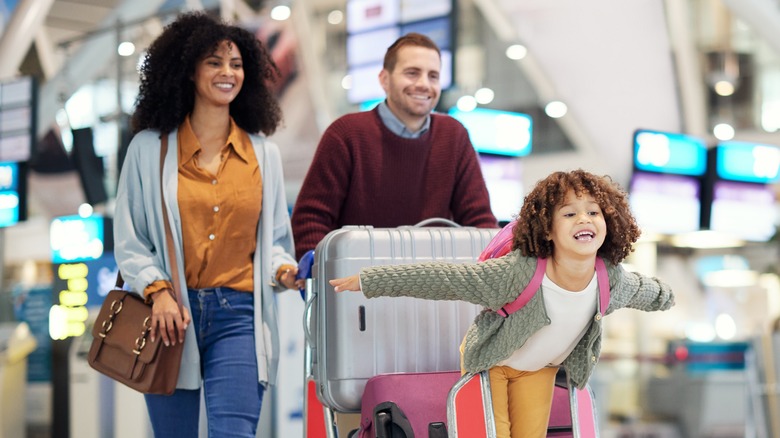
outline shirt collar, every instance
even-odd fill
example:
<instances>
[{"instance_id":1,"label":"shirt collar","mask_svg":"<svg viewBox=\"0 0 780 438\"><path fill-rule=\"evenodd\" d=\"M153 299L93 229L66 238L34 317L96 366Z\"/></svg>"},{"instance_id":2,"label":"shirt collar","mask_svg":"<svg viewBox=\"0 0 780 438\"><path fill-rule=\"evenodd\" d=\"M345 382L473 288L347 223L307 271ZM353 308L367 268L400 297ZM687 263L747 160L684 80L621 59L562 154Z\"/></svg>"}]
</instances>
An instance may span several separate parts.
<instances>
[{"instance_id":1,"label":"shirt collar","mask_svg":"<svg viewBox=\"0 0 780 438\"><path fill-rule=\"evenodd\" d=\"M429 130L431 118L430 114L427 115L421 129L416 132L411 132L389 108L385 99L378 106L378 112L383 123L393 133L403 138L412 138L412 139L421 137L423 134Z\"/></svg>"},{"instance_id":2,"label":"shirt collar","mask_svg":"<svg viewBox=\"0 0 780 438\"><path fill-rule=\"evenodd\" d=\"M183 164L188 161L193 159L201 149L200 143L193 131L189 115L187 115L179 128L178 134L179 150L179 162ZM245 136L242 136L242 132L231 116L230 121L230 131L226 143L243 161L248 162L248 158L250 143L245 140Z\"/></svg>"}]
</instances>

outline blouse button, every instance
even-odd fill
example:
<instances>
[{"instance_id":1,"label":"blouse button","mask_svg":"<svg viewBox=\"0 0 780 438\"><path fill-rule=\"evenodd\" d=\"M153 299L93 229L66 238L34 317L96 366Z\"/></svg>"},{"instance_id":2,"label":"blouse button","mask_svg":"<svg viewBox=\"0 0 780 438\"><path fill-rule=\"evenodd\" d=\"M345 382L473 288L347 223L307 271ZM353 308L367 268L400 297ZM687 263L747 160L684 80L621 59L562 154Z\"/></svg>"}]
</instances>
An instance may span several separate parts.
<instances>
[{"instance_id":1,"label":"blouse button","mask_svg":"<svg viewBox=\"0 0 780 438\"><path fill-rule=\"evenodd\" d=\"M209 240L213 240L212 241L215 239L215 235L214 234L210 234L209 236Z\"/></svg>"},{"instance_id":2,"label":"blouse button","mask_svg":"<svg viewBox=\"0 0 780 438\"><path fill-rule=\"evenodd\" d=\"M595 355L593 355L591 359L593 363L595 363L597 359Z\"/></svg>"},{"instance_id":3,"label":"blouse button","mask_svg":"<svg viewBox=\"0 0 780 438\"><path fill-rule=\"evenodd\" d=\"M219 206L214 206L213 209L214 212L218 212L219 210Z\"/></svg>"},{"instance_id":4,"label":"blouse button","mask_svg":"<svg viewBox=\"0 0 780 438\"><path fill-rule=\"evenodd\" d=\"M213 180L212 181L212 185L216 185L217 184L217 180L215 179Z\"/></svg>"},{"instance_id":5,"label":"blouse button","mask_svg":"<svg viewBox=\"0 0 780 438\"><path fill-rule=\"evenodd\" d=\"M595 315L595 319L596 321L600 321L602 317L601 313L600 312Z\"/></svg>"}]
</instances>

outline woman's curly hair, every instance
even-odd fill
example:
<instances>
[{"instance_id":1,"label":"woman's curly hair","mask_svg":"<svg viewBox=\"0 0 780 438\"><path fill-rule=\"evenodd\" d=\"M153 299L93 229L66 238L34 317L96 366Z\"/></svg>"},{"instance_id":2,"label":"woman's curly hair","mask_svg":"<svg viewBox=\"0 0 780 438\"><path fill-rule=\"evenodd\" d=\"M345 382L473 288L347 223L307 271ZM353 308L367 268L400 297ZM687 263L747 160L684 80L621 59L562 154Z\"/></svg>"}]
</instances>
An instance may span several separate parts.
<instances>
[{"instance_id":1,"label":"woman's curly hair","mask_svg":"<svg viewBox=\"0 0 780 438\"><path fill-rule=\"evenodd\" d=\"M599 256L615 264L620 263L633 249L633 245L642 233L631 213L626 192L621 188L608 176L597 176L583 170L579 169L569 172L556 172L539 181L531 192L526 196L513 232L513 249L520 249L524 256L546 258L554 254L554 244L548 237L552 234L553 214L562 205L569 190L573 190L577 196L590 194L595 199L602 211L606 223L607 235L604 242L598 251Z\"/></svg>"},{"instance_id":2,"label":"woman's curly hair","mask_svg":"<svg viewBox=\"0 0 780 438\"><path fill-rule=\"evenodd\" d=\"M262 132L268 135L272 134L281 121L281 110L272 91L267 85L278 77L278 69L265 48L255 36L247 30L218 21L202 12L190 12L178 16L150 46L140 71L140 86L132 121L133 132L145 129L154 129L166 132L176 129L193 109L195 98L195 86L192 79L198 63L217 48L220 43L226 40L234 43L242 55L244 74L243 86L230 106L230 114L240 128L250 133Z\"/></svg>"}]
</instances>

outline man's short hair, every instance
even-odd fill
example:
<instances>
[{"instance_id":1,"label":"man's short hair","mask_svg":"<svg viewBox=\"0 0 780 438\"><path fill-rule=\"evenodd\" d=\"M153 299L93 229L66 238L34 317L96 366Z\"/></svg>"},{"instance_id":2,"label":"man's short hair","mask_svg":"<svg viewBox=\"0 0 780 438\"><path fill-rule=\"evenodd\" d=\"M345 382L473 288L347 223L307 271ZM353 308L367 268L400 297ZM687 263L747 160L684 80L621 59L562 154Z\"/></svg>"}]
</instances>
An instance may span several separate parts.
<instances>
[{"instance_id":1,"label":"man's short hair","mask_svg":"<svg viewBox=\"0 0 780 438\"><path fill-rule=\"evenodd\" d=\"M427 36L419 33L411 32L400 37L388 48L384 58L383 68L389 71L393 70L397 61L397 56L398 52L402 47L409 46L418 46L434 50L435 50L441 58L441 53L439 47Z\"/></svg>"}]
</instances>

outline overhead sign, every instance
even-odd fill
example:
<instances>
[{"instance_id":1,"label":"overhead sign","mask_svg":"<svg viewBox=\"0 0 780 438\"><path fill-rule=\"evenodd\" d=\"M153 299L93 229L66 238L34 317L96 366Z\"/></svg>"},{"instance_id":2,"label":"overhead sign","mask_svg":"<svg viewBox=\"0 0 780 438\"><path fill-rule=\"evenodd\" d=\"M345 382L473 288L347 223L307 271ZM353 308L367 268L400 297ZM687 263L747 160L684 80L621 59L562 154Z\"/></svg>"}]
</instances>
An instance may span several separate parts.
<instances>
[{"instance_id":1,"label":"overhead sign","mask_svg":"<svg viewBox=\"0 0 780 438\"><path fill-rule=\"evenodd\" d=\"M518 157L530 154L532 147L532 129L533 123L531 117L522 113L479 108L469 111L462 111L453 107L448 113L454 118L461 122L468 131L471 142L477 151L481 153Z\"/></svg>"},{"instance_id":2,"label":"overhead sign","mask_svg":"<svg viewBox=\"0 0 780 438\"><path fill-rule=\"evenodd\" d=\"M53 263L68 263L93 260L100 258L105 248L106 239L104 225L106 220L101 216L91 216L85 218L75 215L61 217L54 219L50 227L50 243Z\"/></svg>"},{"instance_id":3,"label":"overhead sign","mask_svg":"<svg viewBox=\"0 0 780 438\"><path fill-rule=\"evenodd\" d=\"M762 183L773 183L780 180L780 146L734 141L729 141L717 144L717 176L720 178L735 181Z\"/></svg>"},{"instance_id":4,"label":"overhead sign","mask_svg":"<svg viewBox=\"0 0 780 438\"><path fill-rule=\"evenodd\" d=\"M647 130L637 130L634 135L634 165L637 170L660 173L666 173L682 175L700 176L705 174L707 163L707 150L705 141L701 138L684 134Z\"/></svg>"}]
</instances>

